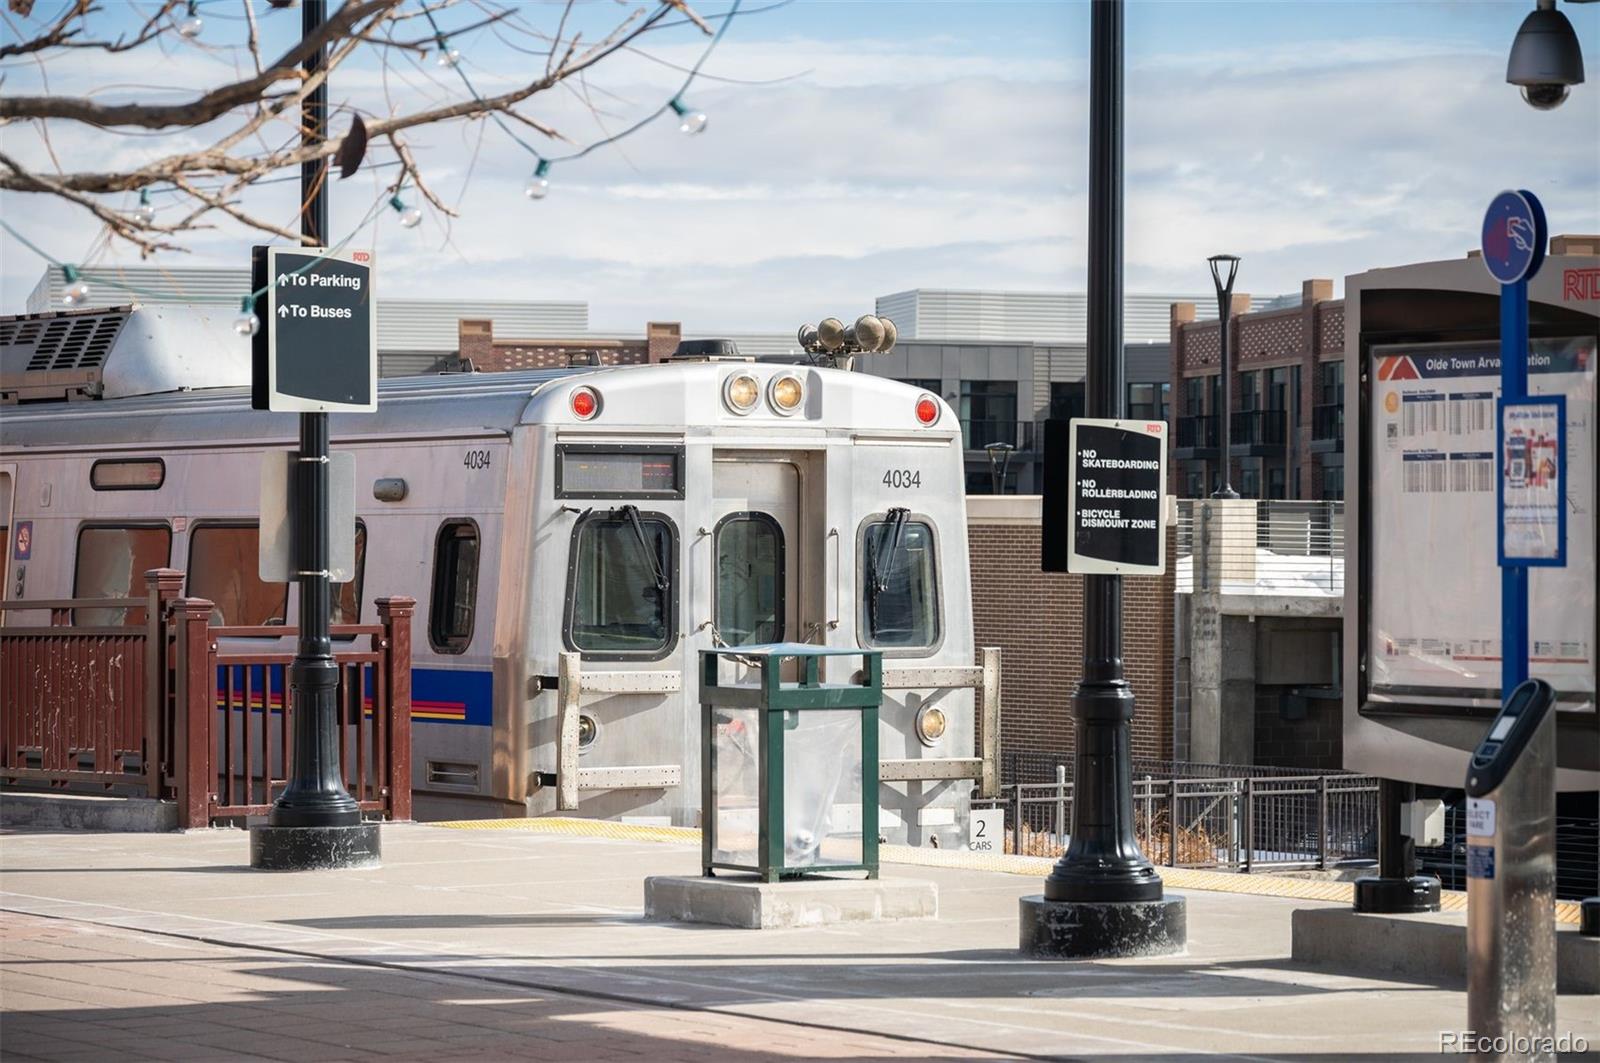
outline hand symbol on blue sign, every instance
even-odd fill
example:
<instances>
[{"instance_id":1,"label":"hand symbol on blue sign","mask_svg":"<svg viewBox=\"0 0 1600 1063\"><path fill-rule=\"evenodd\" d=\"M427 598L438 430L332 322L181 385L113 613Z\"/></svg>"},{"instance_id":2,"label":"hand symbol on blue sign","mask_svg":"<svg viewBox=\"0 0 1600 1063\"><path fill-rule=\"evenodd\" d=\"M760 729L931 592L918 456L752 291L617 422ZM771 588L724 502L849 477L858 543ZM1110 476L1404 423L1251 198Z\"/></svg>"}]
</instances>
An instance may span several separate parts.
<instances>
[{"instance_id":1,"label":"hand symbol on blue sign","mask_svg":"<svg viewBox=\"0 0 1600 1063\"><path fill-rule=\"evenodd\" d=\"M1525 252L1532 251L1534 246L1534 239L1533 228L1528 219L1517 216L1513 216L1506 219L1506 230L1508 238L1516 245L1518 249Z\"/></svg>"}]
</instances>

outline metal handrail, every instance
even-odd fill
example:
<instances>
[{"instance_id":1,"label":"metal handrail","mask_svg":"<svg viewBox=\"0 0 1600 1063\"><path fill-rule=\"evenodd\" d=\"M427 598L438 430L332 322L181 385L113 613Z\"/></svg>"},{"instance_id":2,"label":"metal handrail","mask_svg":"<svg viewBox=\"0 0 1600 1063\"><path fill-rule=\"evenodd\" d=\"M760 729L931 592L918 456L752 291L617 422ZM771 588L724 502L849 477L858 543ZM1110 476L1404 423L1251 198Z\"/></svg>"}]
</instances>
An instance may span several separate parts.
<instances>
[{"instance_id":1,"label":"metal handrail","mask_svg":"<svg viewBox=\"0 0 1600 1063\"><path fill-rule=\"evenodd\" d=\"M1249 774L1188 778L1135 778L1133 798L1141 842L1155 859L1170 866L1233 869L1246 873L1260 869L1325 868L1347 861L1376 859L1377 780L1352 773L1309 773L1292 775ZM1055 782L1006 784L994 799L973 798L973 807L999 807L1008 810L1010 852L1054 856L1067 845L1073 788L1061 766Z\"/></svg>"}]
</instances>

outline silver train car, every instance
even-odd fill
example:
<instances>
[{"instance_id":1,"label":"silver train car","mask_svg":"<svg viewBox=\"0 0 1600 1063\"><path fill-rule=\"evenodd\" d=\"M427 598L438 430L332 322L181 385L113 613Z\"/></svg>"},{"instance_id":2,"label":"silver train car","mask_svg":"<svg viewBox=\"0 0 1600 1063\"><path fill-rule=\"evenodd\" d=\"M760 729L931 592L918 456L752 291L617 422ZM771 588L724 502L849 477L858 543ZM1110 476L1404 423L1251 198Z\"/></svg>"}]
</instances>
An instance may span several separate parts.
<instances>
[{"instance_id":1,"label":"silver train car","mask_svg":"<svg viewBox=\"0 0 1600 1063\"><path fill-rule=\"evenodd\" d=\"M700 649L780 640L883 651L881 832L893 841L959 844L974 778L992 783L998 716L998 654L974 647L960 425L939 396L873 376L804 364L687 358L646 366L396 378L381 382L377 413L332 417L333 450L354 455L358 561L355 581L336 588L336 622L370 621L374 598L407 594L419 602L413 636L413 784L418 819L567 813L694 826L700 802L696 659ZM0 320L7 369L0 423L0 522L29 532L25 556L8 545L7 597L100 597L124 594L147 568L169 566L186 572L185 594L215 602L217 624L293 624L297 588L257 579L259 485L264 454L294 447L294 417L250 411L247 386L172 389L179 380L248 382L248 354L237 340L207 334L227 355L192 374L170 352L196 340L167 311L125 309ZM53 321L124 315L86 383L40 345ZM982 712L988 757L975 746Z\"/></svg>"}]
</instances>

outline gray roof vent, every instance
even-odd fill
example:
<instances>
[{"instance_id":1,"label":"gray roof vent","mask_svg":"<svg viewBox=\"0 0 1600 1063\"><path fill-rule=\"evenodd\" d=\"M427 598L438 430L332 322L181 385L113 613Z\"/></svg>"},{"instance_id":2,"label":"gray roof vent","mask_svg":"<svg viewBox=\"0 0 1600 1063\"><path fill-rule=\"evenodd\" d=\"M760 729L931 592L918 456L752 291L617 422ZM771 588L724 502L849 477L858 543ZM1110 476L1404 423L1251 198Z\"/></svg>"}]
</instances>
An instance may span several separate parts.
<instances>
[{"instance_id":1,"label":"gray roof vent","mask_svg":"<svg viewBox=\"0 0 1600 1063\"><path fill-rule=\"evenodd\" d=\"M102 366L127 317L127 309L99 311L72 318L58 317L52 320L12 320L0 322L0 345L7 363L21 356L27 356L26 372L50 372L64 370L98 369Z\"/></svg>"},{"instance_id":2,"label":"gray roof vent","mask_svg":"<svg viewBox=\"0 0 1600 1063\"><path fill-rule=\"evenodd\" d=\"M250 343L234 331L229 313L208 307L148 306L137 305L0 317L0 404L119 397L212 387L247 385L250 381Z\"/></svg>"}]
</instances>

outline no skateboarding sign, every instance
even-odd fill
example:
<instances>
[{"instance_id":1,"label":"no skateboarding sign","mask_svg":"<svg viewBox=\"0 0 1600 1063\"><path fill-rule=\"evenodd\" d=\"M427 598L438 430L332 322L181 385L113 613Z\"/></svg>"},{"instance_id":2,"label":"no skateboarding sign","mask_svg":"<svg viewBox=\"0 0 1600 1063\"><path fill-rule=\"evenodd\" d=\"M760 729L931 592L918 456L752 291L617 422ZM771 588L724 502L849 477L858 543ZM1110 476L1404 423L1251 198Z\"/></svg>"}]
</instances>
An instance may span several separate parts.
<instances>
[{"instance_id":1,"label":"no skateboarding sign","mask_svg":"<svg viewBox=\"0 0 1600 1063\"><path fill-rule=\"evenodd\" d=\"M1164 487L1166 479L1166 422L1157 421L1077 419L1071 421L1072 484L1068 501L1070 539L1067 571L1086 574L1159 574L1165 570Z\"/></svg>"}]
</instances>

